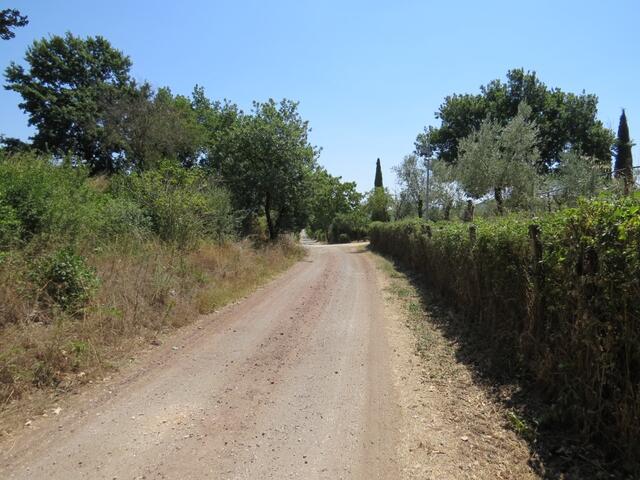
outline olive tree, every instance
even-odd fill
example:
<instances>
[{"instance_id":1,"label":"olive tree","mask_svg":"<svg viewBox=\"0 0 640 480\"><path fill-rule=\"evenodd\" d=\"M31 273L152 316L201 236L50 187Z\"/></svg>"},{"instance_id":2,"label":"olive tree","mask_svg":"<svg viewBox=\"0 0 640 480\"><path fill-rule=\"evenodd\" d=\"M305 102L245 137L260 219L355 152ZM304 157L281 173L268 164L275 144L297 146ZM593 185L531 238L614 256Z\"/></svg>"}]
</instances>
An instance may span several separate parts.
<instances>
[{"instance_id":1,"label":"olive tree","mask_svg":"<svg viewBox=\"0 0 640 480\"><path fill-rule=\"evenodd\" d=\"M509 193L510 203L517 207L523 207L533 198L538 177L536 170L536 166L540 158L536 143L537 129L528 119L531 111L526 104L521 104L517 115L503 127L498 123L490 119L485 119L478 130L460 141L460 154L456 167L456 177L467 194L474 198L481 198L488 194L493 193L498 213L504 214L505 193Z\"/></svg>"},{"instance_id":2,"label":"olive tree","mask_svg":"<svg viewBox=\"0 0 640 480\"><path fill-rule=\"evenodd\" d=\"M411 154L404 157L402 164L392 167L402 188L400 195L401 202L408 204L410 213L422 218L423 212L424 198L426 190L426 182L427 174L426 167L415 154Z\"/></svg>"}]
</instances>

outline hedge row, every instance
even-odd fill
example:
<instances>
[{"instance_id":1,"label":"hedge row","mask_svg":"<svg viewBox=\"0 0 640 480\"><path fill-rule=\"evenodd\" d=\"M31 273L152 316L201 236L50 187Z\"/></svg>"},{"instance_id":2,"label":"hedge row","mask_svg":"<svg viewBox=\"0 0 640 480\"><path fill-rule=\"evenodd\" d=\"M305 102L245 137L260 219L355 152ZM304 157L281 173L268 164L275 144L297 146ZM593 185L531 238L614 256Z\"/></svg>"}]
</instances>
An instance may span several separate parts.
<instances>
[{"instance_id":1,"label":"hedge row","mask_svg":"<svg viewBox=\"0 0 640 480\"><path fill-rule=\"evenodd\" d=\"M549 399L553 419L570 424L589 439L601 441L629 460L640 459L640 196L621 200L607 199L581 203L578 207L533 220L511 217L471 224L411 221L372 224L370 231L371 244L374 249L391 256L423 276L427 284L449 301L458 305L463 314L492 345L492 359L496 367L522 369L533 376Z\"/></svg>"}]
</instances>

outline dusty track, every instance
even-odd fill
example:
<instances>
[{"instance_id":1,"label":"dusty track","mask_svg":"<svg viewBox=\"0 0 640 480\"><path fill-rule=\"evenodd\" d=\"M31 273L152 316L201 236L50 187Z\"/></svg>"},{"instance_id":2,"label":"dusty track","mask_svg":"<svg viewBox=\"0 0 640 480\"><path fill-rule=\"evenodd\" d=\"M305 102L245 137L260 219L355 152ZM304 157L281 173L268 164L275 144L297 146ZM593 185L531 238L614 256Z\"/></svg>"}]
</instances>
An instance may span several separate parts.
<instances>
[{"instance_id":1,"label":"dusty track","mask_svg":"<svg viewBox=\"0 0 640 480\"><path fill-rule=\"evenodd\" d=\"M5 441L0 456L0 478L92 479L181 478L243 479L284 478L325 479L399 478L395 451L397 426L401 417L393 383L381 296L372 259L358 246L312 247L309 256L275 281L242 302L203 319L166 343L137 365L122 373L120 380L89 391L64 406L60 415L36 420L16 438Z\"/></svg>"},{"instance_id":2,"label":"dusty track","mask_svg":"<svg viewBox=\"0 0 640 480\"><path fill-rule=\"evenodd\" d=\"M451 343L425 319L424 332L416 334L398 297L390 291L411 292L405 279L391 278L377 269L378 260L361 245L327 246L308 244L309 256L280 277L241 302L198 320L119 373L116 380L108 379L67 400L45 418L34 419L19 433L0 442L0 478L5 479L324 479L524 479L537 477L528 466L530 453L524 442L505 426L504 413L472 380L469 370L457 360ZM427 339L430 354L421 359L414 344Z\"/></svg>"}]
</instances>

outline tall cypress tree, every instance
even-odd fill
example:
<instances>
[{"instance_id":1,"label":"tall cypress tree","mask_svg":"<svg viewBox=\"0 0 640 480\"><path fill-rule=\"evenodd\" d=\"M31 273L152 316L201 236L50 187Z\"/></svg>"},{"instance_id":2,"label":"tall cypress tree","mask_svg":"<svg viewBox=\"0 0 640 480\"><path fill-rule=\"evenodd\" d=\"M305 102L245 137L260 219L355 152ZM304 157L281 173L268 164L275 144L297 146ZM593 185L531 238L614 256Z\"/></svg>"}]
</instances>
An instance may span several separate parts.
<instances>
[{"instance_id":1,"label":"tall cypress tree","mask_svg":"<svg viewBox=\"0 0 640 480\"><path fill-rule=\"evenodd\" d=\"M382 188L383 186L382 174L381 169L380 159L378 157L376 164L376 170L374 183L374 187L377 188Z\"/></svg>"},{"instance_id":2,"label":"tall cypress tree","mask_svg":"<svg viewBox=\"0 0 640 480\"><path fill-rule=\"evenodd\" d=\"M632 146L625 111L623 109L621 114L616 145L616 155L614 176L618 178L623 178L625 185L625 193L628 193L629 188L633 181L633 175Z\"/></svg>"}]
</instances>

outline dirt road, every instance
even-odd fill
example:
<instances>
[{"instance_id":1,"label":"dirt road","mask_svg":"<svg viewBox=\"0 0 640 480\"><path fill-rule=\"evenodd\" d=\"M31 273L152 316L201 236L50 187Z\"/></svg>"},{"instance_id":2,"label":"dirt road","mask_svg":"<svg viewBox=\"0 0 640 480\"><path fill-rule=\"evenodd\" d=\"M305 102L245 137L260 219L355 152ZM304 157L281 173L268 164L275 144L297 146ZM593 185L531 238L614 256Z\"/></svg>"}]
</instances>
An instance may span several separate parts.
<instances>
[{"instance_id":1,"label":"dirt road","mask_svg":"<svg viewBox=\"0 0 640 480\"><path fill-rule=\"evenodd\" d=\"M112 378L101 381L58 404L52 404L46 416L26 420L25 428L0 443L0 478L5 479L332 479L531 479L539 477L529 467L530 451L505 423L505 411L473 379L472 372L457 359L455 347L421 312L416 316L413 288L396 272L381 273L385 263L359 245L324 246L307 243L309 256L270 284L240 302L202 319L167 338ZM417 353L416 341L429 351L425 357Z\"/></svg>"},{"instance_id":2,"label":"dirt road","mask_svg":"<svg viewBox=\"0 0 640 480\"><path fill-rule=\"evenodd\" d=\"M62 406L60 412L34 421L17 437L4 443L0 456L0 478L23 479L250 479L320 479L399 478L395 451L400 413L392 378L383 307L374 265L361 246L311 246L309 256L278 279L241 302L205 318L172 338L137 364L123 372L117 382L107 382Z\"/></svg>"}]
</instances>

